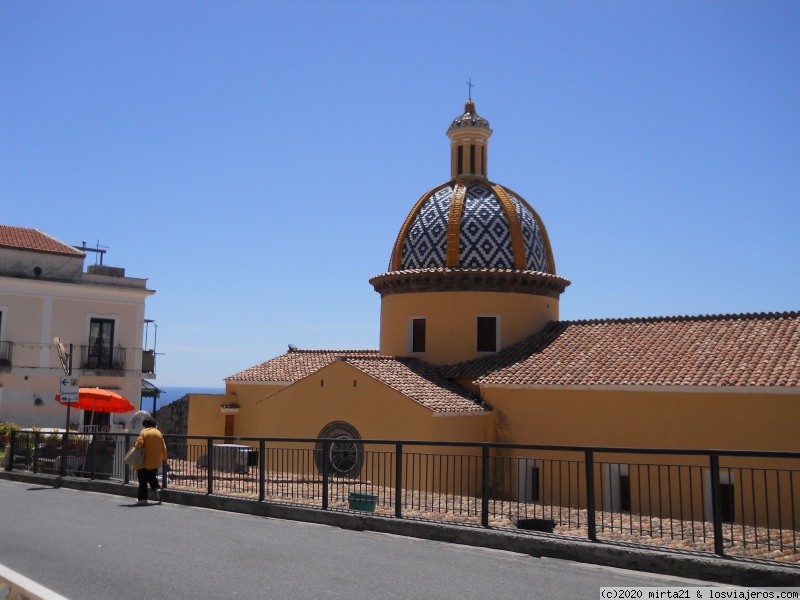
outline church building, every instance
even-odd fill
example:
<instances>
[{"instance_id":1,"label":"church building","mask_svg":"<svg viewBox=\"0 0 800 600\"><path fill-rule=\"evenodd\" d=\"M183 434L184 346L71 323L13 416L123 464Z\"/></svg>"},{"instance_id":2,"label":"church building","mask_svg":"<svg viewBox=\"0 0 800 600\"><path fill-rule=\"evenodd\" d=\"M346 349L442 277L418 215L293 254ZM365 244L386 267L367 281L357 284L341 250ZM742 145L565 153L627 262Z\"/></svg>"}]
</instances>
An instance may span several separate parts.
<instances>
[{"instance_id":1,"label":"church building","mask_svg":"<svg viewBox=\"0 0 800 600\"><path fill-rule=\"evenodd\" d=\"M800 426L800 316L797 312L561 321L558 300L571 283L556 272L556 261L543 220L521 194L488 178L488 143L492 130L470 99L446 131L450 141L450 179L422 194L412 206L394 241L387 240L388 271L369 280L381 299L380 341L378 350L307 350L290 347L288 352L234 374L225 380L226 395L192 395L189 402L189 435L298 438L339 437L388 440L453 441L638 448L740 449L797 451Z\"/></svg>"}]
</instances>

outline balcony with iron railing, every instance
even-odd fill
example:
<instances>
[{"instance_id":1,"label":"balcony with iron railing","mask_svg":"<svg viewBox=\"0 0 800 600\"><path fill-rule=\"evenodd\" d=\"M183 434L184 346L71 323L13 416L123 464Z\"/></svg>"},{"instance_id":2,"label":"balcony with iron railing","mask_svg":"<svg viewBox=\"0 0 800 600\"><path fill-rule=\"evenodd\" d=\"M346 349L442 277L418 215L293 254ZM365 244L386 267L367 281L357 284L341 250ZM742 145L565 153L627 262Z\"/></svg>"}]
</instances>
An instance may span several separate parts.
<instances>
[{"instance_id":1,"label":"balcony with iron railing","mask_svg":"<svg viewBox=\"0 0 800 600\"><path fill-rule=\"evenodd\" d=\"M155 367L155 350L142 350L142 373L154 376L156 372Z\"/></svg>"},{"instance_id":2,"label":"balcony with iron railing","mask_svg":"<svg viewBox=\"0 0 800 600\"><path fill-rule=\"evenodd\" d=\"M80 352L80 364L74 365L83 370L108 371L104 374L123 376L126 369L127 353L128 349L120 346L96 345L91 346L85 345L76 347ZM0 372L7 372L11 370L14 341L0 341ZM156 367L155 351L151 349L142 351L142 365L141 372L148 376L155 377ZM24 357L19 358L24 361Z\"/></svg>"},{"instance_id":3,"label":"balcony with iron railing","mask_svg":"<svg viewBox=\"0 0 800 600\"><path fill-rule=\"evenodd\" d=\"M0 371L6 370L10 370L12 362L12 356L13 342L7 341L0 341Z\"/></svg>"},{"instance_id":4,"label":"balcony with iron railing","mask_svg":"<svg viewBox=\"0 0 800 600\"><path fill-rule=\"evenodd\" d=\"M120 375L124 374L126 363L127 349L120 346L114 346L103 344L96 344L89 346L80 346L80 368L84 370L99 370L113 372L119 372Z\"/></svg>"}]
</instances>

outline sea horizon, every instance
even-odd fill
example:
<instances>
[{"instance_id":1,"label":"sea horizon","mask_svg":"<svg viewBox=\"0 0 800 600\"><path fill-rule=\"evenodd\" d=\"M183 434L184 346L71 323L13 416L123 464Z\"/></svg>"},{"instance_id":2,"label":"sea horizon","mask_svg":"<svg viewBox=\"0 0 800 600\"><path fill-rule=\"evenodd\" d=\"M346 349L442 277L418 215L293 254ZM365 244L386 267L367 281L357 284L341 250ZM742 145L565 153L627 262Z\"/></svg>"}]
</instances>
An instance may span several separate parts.
<instances>
[{"instance_id":1,"label":"sea horizon","mask_svg":"<svg viewBox=\"0 0 800 600\"><path fill-rule=\"evenodd\" d=\"M157 386L161 393L156 402L156 410L181 398L187 394L193 393L198 394L225 394L225 386L217 387L176 386ZM142 409L151 412L153 404L153 398L142 398Z\"/></svg>"}]
</instances>

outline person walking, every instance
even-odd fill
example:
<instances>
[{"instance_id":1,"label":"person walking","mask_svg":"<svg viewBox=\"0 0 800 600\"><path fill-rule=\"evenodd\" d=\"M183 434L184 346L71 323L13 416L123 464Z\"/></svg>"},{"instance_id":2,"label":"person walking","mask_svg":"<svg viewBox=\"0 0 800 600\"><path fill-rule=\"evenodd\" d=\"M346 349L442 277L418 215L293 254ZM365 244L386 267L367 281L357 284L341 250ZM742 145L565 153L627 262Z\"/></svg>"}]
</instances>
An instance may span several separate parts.
<instances>
[{"instance_id":1,"label":"person walking","mask_svg":"<svg viewBox=\"0 0 800 600\"><path fill-rule=\"evenodd\" d=\"M154 490L158 504L162 503L162 494L157 477L159 467L166 464L167 454L165 442L162 434L156 427L156 421L151 417L147 417L142 421L143 428L135 444L136 448L144 448L145 452L143 464L136 468L139 485L137 505L148 505L148 485Z\"/></svg>"}]
</instances>

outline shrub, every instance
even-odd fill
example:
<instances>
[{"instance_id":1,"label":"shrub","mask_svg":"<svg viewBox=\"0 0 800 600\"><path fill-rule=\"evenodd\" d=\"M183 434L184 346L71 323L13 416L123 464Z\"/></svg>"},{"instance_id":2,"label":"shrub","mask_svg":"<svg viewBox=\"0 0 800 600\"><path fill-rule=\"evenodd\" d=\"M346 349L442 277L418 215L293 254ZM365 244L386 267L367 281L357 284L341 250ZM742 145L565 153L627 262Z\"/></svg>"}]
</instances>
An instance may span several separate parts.
<instances>
[{"instance_id":1,"label":"shrub","mask_svg":"<svg viewBox=\"0 0 800 600\"><path fill-rule=\"evenodd\" d=\"M17 425L10 422L0 421L0 450L5 450L6 445L8 441L11 431L18 430L21 428Z\"/></svg>"}]
</instances>

